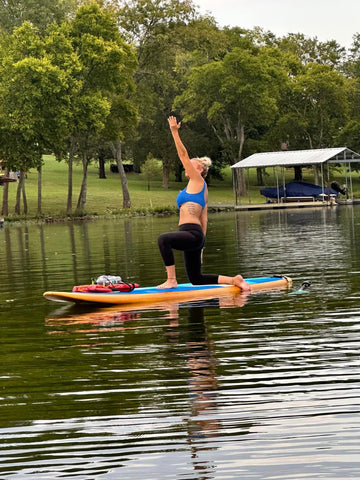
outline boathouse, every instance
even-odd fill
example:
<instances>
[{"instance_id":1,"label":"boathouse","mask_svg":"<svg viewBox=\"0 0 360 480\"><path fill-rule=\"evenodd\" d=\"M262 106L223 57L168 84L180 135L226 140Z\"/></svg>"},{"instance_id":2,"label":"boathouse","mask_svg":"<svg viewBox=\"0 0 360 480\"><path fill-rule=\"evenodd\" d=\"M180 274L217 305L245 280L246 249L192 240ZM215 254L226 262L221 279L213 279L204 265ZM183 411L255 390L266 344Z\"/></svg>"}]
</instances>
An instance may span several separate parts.
<instances>
[{"instance_id":1,"label":"boathouse","mask_svg":"<svg viewBox=\"0 0 360 480\"><path fill-rule=\"evenodd\" d=\"M319 167L320 173L322 192L322 201L330 204L330 199L327 195L327 191L330 183L330 167L332 163L345 166L345 184L347 193L346 203L354 203L352 179L352 164L360 164L360 155L346 147L339 147L337 148L330 148L292 151L284 151L257 153L250 156L242 160L231 166L232 169L269 168L273 168L275 186L277 187L278 192L280 192L280 185L283 184L283 195L278 194L277 199L277 203L283 203L290 199L286 198L285 175L285 168L294 167ZM237 204L237 195L235 195L235 204ZM297 201L307 200L303 198ZM234 183L234 193L235 191L235 180Z\"/></svg>"}]
</instances>

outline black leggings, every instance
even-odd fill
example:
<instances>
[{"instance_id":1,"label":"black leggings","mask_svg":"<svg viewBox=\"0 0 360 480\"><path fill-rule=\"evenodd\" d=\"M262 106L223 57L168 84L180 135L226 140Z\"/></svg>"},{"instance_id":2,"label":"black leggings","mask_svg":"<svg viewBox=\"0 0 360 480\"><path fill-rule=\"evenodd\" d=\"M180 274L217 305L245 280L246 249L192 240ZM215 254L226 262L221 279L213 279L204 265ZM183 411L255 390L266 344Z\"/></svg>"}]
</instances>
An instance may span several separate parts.
<instances>
[{"instance_id":1,"label":"black leggings","mask_svg":"<svg viewBox=\"0 0 360 480\"><path fill-rule=\"evenodd\" d=\"M200 225L188 223L179 226L179 231L161 234L158 239L158 244L165 266L170 266L175 265L173 249L183 251L186 271L190 282L195 285L218 284L218 275L212 274L202 274L201 269L201 252L205 242L205 236Z\"/></svg>"}]
</instances>

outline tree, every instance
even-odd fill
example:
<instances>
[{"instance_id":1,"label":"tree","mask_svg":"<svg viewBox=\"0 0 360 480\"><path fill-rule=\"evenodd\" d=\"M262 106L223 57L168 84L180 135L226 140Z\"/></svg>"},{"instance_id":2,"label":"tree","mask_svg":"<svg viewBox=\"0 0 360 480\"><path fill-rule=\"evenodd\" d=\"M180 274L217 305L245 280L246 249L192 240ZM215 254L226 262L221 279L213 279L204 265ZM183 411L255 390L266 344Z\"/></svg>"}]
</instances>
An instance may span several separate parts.
<instances>
[{"instance_id":1,"label":"tree","mask_svg":"<svg viewBox=\"0 0 360 480\"><path fill-rule=\"evenodd\" d=\"M157 158L161 159L163 163L163 187L168 188L169 171L171 165L169 154L171 150L171 145L166 124L166 119L170 112L174 98L179 87L179 82L175 69L176 56L181 47L183 36L179 33L178 28L189 24L195 16L195 8L190 0L179 0L132 0L128 2L120 2L119 17L120 27L129 40L136 44L138 65L135 77L138 104L141 105L139 124L140 133L136 142L132 142L133 155L136 167L139 170L141 164L150 152Z\"/></svg>"},{"instance_id":2,"label":"tree","mask_svg":"<svg viewBox=\"0 0 360 480\"><path fill-rule=\"evenodd\" d=\"M335 140L338 145L345 145L356 152L360 152L360 119L350 119L346 124L341 130L337 136Z\"/></svg>"},{"instance_id":3,"label":"tree","mask_svg":"<svg viewBox=\"0 0 360 480\"><path fill-rule=\"evenodd\" d=\"M360 33L358 33L353 36L353 42L350 51L349 56L344 66L344 73L348 76L352 78L360 78Z\"/></svg>"},{"instance_id":4,"label":"tree","mask_svg":"<svg viewBox=\"0 0 360 480\"><path fill-rule=\"evenodd\" d=\"M138 57L140 65L147 64L144 57L150 54L152 56L157 55L150 46L153 39L157 40L156 36L167 31L170 25L174 25L180 22L186 23L191 19L195 17L195 6L191 0L131 0L127 1L120 0L113 2L119 6L119 23L122 30L128 37L130 41L135 43L138 47Z\"/></svg>"},{"instance_id":5,"label":"tree","mask_svg":"<svg viewBox=\"0 0 360 480\"><path fill-rule=\"evenodd\" d=\"M161 161L159 164L159 160L155 159L150 153L142 166L142 175L146 178L147 182L147 187L148 191L150 191L151 181L152 180L158 179L161 174Z\"/></svg>"},{"instance_id":6,"label":"tree","mask_svg":"<svg viewBox=\"0 0 360 480\"><path fill-rule=\"evenodd\" d=\"M118 95L113 98L111 111L107 121L105 130L107 139L114 158L116 162L121 181L123 201L122 207L125 209L131 208L131 202L125 170L123 164L123 147L124 139L131 136L134 138L136 137L136 128L138 121L138 114L135 101L130 94L129 98L119 95Z\"/></svg>"},{"instance_id":7,"label":"tree","mask_svg":"<svg viewBox=\"0 0 360 480\"><path fill-rule=\"evenodd\" d=\"M281 51L293 54L300 60L303 65L307 65L315 62L323 65L327 65L336 68L341 68L346 56L346 49L338 44L335 40L332 40L324 42L319 41L316 37L308 37L300 33L295 34L290 34L279 39L276 39L275 44L279 47Z\"/></svg>"},{"instance_id":8,"label":"tree","mask_svg":"<svg viewBox=\"0 0 360 480\"><path fill-rule=\"evenodd\" d=\"M11 34L15 27L19 27L26 21L30 23L44 34L47 27L54 21L59 23L74 13L77 6L77 0L41 0L41 2L34 0L0 0L0 29L1 29Z\"/></svg>"},{"instance_id":9,"label":"tree","mask_svg":"<svg viewBox=\"0 0 360 480\"><path fill-rule=\"evenodd\" d=\"M70 91L77 85L72 79L72 71L63 69L53 61L53 57L47 50L46 42L39 36L37 30L28 23L24 23L22 27L15 29L13 34L8 38L6 49L3 53L3 61L0 67L0 154L9 169L20 170L23 174L33 167L37 168L41 167L43 151L56 151L63 146L62 140L66 134L72 113L70 106ZM24 175L21 175L20 190L25 201ZM20 211L19 201L16 205L16 214Z\"/></svg>"},{"instance_id":10,"label":"tree","mask_svg":"<svg viewBox=\"0 0 360 480\"><path fill-rule=\"evenodd\" d=\"M9 193L9 182L5 182L1 185L3 186L2 205L1 214L5 216L9 215L8 195ZM8 169L5 168L4 173L6 178L7 177L9 176L9 172Z\"/></svg>"},{"instance_id":11,"label":"tree","mask_svg":"<svg viewBox=\"0 0 360 480\"><path fill-rule=\"evenodd\" d=\"M89 95L83 95L77 99L75 115L76 121L76 142L83 168L83 176L80 191L78 198L76 209L77 213L83 213L86 209L87 187L87 182L88 166L92 158L94 157L97 150L100 134L104 128L106 118L109 114L110 110L110 103L102 96L99 91Z\"/></svg>"},{"instance_id":12,"label":"tree","mask_svg":"<svg viewBox=\"0 0 360 480\"><path fill-rule=\"evenodd\" d=\"M360 69L360 34L358 33L353 36L353 43L350 49L350 54L347 61L344 66L344 72L347 76L347 99L349 107L349 113L347 121L339 130L335 138L336 144L343 147L345 145L356 152L360 152Z\"/></svg>"},{"instance_id":13,"label":"tree","mask_svg":"<svg viewBox=\"0 0 360 480\"><path fill-rule=\"evenodd\" d=\"M360 77L347 79L348 88L347 89L347 93L349 108L349 115L347 121L338 131L335 138L336 145L343 146L345 145L356 152L360 152Z\"/></svg>"},{"instance_id":14,"label":"tree","mask_svg":"<svg viewBox=\"0 0 360 480\"><path fill-rule=\"evenodd\" d=\"M220 61L214 61L197 68L193 68L188 77L187 89L176 99L175 106L182 109L185 121L192 121L201 115L205 114L223 148L223 152L233 165L242 159L242 154L248 130L255 125L267 125L273 121L277 112L277 105L280 77L284 77L284 72L277 67L281 64L273 50L266 48L262 48L255 50L244 50L236 47ZM238 193L243 196L246 192L244 179L240 175L238 189Z\"/></svg>"},{"instance_id":15,"label":"tree","mask_svg":"<svg viewBox=\"0 0 360 480\"><path fill-rule=\"evenodd\" d=\"M309 63L293 70L293 74L289 76L283 86L279 103L279 112L276 120L266 134L269 148L278 150L281 143L286 143L289 149L294 150L325 148L333 146L340 131L347 121L349 110L349 93L351 89L351 82L331 66L317 63ZM295 167L295 180L302 180L302 167ZM318 171L315 167L315 183L317 183Z\"/></svg>"},{"instance_id":16,"label":"tree","mask_svg":"<svg viewBox=\"0 0 360 480\"><path fill-rule=\"evenodd\" d=\"M278 142L288 140L291 149L321 148L330 147L341 126L345 124L349 110L348 93L349 83L343 75L329 66L312 63L304 67L303 71L289 80L287 84L288 90L282 97L280 108L280 114L275 128L278 133Z\"/></svg>"},{"instance_id":17,"label":"tree","mask_svg":"<svg viewBox=\"0 0 360 480\"><path fill-rule=\"evenodd\" d=\"M131 46L126 43L120 34L117 25L117 19L112 9L101 8L96 2L91 2L79 8L74 19L70 24L69 33L75 53L79 59L81 66L76 78L81 82L81 90L73 100L73 107L74 113L70 143L79 153L83 166L83 180L76 208L80 213L86 209L87 171L89 163L98 149L99 142L104 131L107 119L111 111L112 100L122 98L125 103L128 98L129 92L133 87L133 76L136 66L135 54Z\"/></svg>"}]
</instances>

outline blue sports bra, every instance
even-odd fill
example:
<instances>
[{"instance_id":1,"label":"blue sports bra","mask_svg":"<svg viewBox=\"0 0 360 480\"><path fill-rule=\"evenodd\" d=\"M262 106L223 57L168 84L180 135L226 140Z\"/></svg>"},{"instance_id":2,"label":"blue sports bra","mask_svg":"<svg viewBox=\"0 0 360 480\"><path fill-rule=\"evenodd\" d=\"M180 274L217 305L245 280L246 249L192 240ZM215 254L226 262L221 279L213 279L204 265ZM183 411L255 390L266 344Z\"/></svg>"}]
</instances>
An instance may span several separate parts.
<instances>
[{"instance_id":1,"label":"blue sports bra","mask_svg":"<svg viewBox=\"0 0 360 480\"><path fill-rule=\"evenodd\" d=\"M204 184L203 187L201 191L197 193L188 193L186 192L186 188L179 193L177 197L177 204L178 210L184 203L188 202L191 202L199 204L203 209L206 205L205 196L206 183L204 180Z\"/></svg>"}]
</instances>

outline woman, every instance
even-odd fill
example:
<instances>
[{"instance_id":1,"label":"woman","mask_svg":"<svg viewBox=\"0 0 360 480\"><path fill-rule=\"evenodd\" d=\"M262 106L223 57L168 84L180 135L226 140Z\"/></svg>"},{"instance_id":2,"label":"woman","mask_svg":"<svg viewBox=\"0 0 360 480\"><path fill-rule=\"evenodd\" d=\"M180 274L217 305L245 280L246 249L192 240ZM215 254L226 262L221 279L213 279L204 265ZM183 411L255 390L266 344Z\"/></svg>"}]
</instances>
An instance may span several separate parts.
<instances>
[{"instance_id":1,"label":"woman","mask_svg":"<svg viewBox=\"0 0 360 480\"><path fill-rule=\"evenodd\" d=\"M180 123L172 115L168 120L169 125L175 144L177 152L185 170L185 176L189 181L185 189L178 194L177 204L180 211L179 226L179 231L160 235L158 239L159 248L166 268L167 280L157 287L164 289L177 287L176 273L173 249L183 251L186 269L189 280L193 285L216 284L230 284L235 285L246 291L250 291L250 287L240 274L233 277L211 274L201 274L202 253L207 227L207 209L208 193L205 178L212 161L208 157L190 159L188 153L179 136Z\"/></svg>"}]
</instances>

